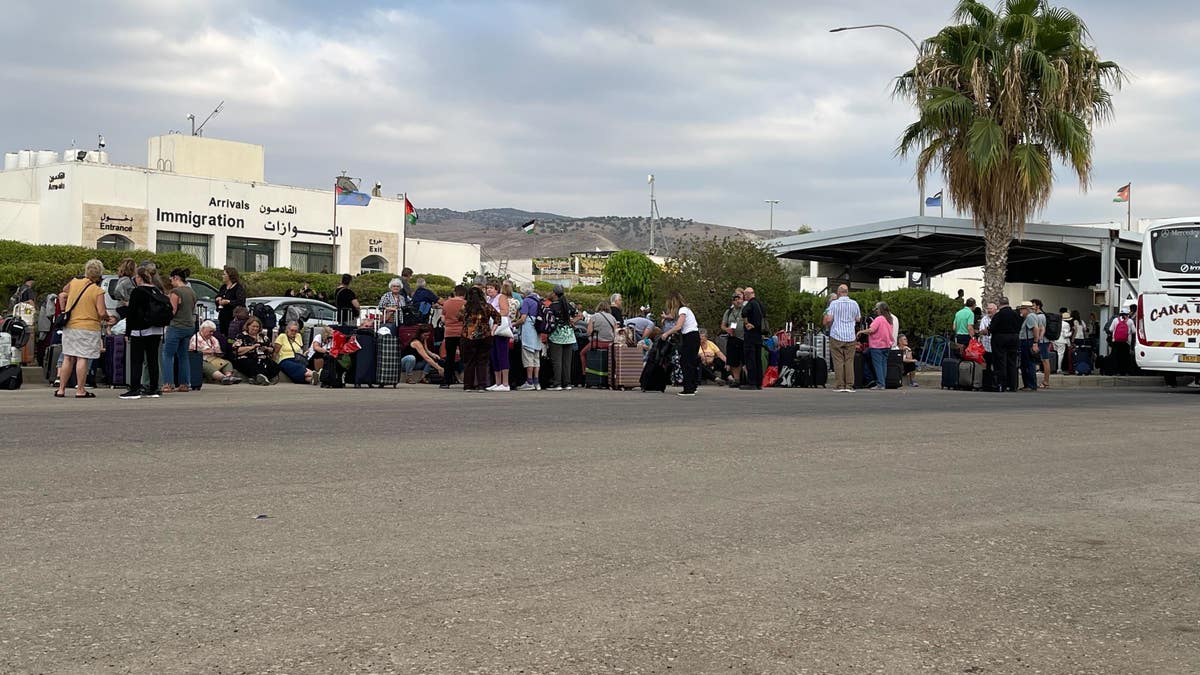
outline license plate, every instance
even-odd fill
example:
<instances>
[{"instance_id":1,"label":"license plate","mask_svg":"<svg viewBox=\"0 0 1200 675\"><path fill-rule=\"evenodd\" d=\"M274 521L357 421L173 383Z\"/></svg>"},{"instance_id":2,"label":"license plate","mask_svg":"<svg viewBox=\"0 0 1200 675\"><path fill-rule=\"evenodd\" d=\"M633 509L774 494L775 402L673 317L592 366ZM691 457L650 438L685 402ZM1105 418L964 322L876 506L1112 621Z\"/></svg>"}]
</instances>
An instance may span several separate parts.
<instances>
[{"instance_id":1,"label":"license plate","mask_svg":"<svg viewBox=\"0 0 1200 675\"><path fill-rule=\"evenodd\" d=\"M1183 363L1200 363L1200 355L1179 355L1179 361Z\"/></svg>"}]
</instances>

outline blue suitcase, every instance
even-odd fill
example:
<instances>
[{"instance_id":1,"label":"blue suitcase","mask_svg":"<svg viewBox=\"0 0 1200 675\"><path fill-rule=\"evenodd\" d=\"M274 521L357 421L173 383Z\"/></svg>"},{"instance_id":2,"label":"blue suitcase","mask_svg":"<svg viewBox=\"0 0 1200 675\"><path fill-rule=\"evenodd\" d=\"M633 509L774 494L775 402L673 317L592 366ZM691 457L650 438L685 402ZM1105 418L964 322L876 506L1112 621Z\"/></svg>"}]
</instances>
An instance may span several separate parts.
<instances>
[{"instance_id":1,"label":"blue suitcase","mask_svg":"<svg viewBox=\"0 0 1200 675\"><path fill-rule=\"evenodd\" d=\"M941 387L944 389L959 389L960 366L961 360L951 357L946 357L942 359L941 366L942 371L941 378Z\"/></svg>"}]
</instances>

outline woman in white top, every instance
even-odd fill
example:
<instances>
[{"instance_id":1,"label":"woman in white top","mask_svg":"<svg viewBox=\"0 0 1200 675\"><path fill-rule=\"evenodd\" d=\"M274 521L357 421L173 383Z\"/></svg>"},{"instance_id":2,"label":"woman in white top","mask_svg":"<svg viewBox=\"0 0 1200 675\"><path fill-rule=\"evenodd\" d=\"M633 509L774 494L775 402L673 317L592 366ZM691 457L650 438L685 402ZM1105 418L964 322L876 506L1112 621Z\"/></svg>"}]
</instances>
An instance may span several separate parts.
<instances>
[{"instance_id":1,"label":"woman in white top","mask_svg":"<svg viewBox=\"0 0 1200 675\"><path fill-rule=\"evenodd\" d=\"M661 337L665 339L678 332L681 336L680 353L680 362L683 373L683 391L678 394L682 396L695 396L699 378L699 326L693 311L684 305L683 297L677 292L672 292L667 299L666 312L674 321L670 329L664 332Z\"/></svg>"}]
</instances>

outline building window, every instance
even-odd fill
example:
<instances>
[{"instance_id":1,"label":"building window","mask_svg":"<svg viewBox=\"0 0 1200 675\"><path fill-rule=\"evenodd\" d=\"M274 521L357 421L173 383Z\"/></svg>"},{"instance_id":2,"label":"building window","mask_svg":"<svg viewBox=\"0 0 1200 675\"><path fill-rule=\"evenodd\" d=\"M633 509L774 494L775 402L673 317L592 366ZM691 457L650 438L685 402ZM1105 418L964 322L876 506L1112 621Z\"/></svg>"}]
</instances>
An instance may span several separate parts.
<instances>
[{"instance_id":1,"label":"building window","mask_svg":"<svg viewBox=\"0 0 1200 675\"><path fill-rule=\"evenodd\" d=\"M291 266L293 270L310 273L329 273L333 268L334 249L333 245L311 244L292 242L291 247Z\"/></svg>"},{"instance_id":2,"label":"building window","mask_svg":"<svg viewBox=\"0 0 1200 675\"><path fill-rule=\"evenodd\" d=\"M265 271L275 265L275 241L229 237L226 246L226 265L233 266L241 272L258 272Z\"/></svg>"},{"instance_id":3,"label":"building window","mask_svg":"<svg viewBox=\"0 0 1200 675\"><path fill-rule=\"evenodd\" d=\"M377 255L371 255L364 258L360 261L360 271L364 273L371 272L389 272L389 264L387 259Z\"/></svg>"},{"instance_id":4,"label":"building window","mask_svg":"<svg viewBox=\"0 0 1200 675\"><path fill-rule=\"evenodd\" d=\"M133 250L133 243L131 239L117 234L112 234L101 237L96 243L97 249L120 250Z\"/></svg>"},{"instance_id":5,"label":"building window","mask_svg":"<svg viewBox=\"0 0 1200 675\"><path fill-rule=\"evenodd\" d=\"M209 267L209 259L210 237L206 235L160 231L156 234L156 252L160 253L179 252L190 254L200 259L202 267Z\"/></svg>"}]
</instances>

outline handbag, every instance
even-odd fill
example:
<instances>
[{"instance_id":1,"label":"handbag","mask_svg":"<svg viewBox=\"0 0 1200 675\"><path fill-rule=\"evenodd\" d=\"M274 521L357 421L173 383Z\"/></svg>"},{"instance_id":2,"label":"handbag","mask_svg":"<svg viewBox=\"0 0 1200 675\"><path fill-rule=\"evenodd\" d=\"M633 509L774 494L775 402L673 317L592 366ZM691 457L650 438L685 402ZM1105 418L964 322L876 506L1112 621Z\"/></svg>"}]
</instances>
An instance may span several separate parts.
<instances>
[{"instance_id":1,"label":"handbag","mask_svg":"<svg viewBox=\"0 0 1200 675\"><path fill-rule=\"evenodd\" d=\"M969 361L981 364L985 362L984 354L985 350L982 344L978 339L972 338L969 342L963 353L963 359Z\"/></svg>"},{"instance_id":2,"label":"handbag","mask_svg":"<svg viewBox=\"0 0 1200 675\"><path fill-rule=\"evenodd\" d=\"M493 327L492 333L494 337L513 338L514 334L511 326L511 322L508 315L501 316L500 324Z\"/></svg>"},{"instance_id":3,"label":"handbag","mask_svg":"<svg viewBox=\"0 0 1200 675\"><path fill-rule=\"evenodd\" d=\"M90 278L78 295L75 300L67 310L52 319L51 328L52 332L56 332L65 329L66 325L69 323L72 311L81 299L84 293L92 283Z\"/></svg>"}]
</instances>

